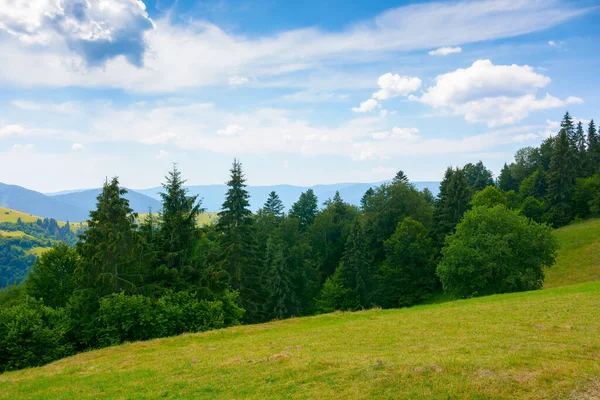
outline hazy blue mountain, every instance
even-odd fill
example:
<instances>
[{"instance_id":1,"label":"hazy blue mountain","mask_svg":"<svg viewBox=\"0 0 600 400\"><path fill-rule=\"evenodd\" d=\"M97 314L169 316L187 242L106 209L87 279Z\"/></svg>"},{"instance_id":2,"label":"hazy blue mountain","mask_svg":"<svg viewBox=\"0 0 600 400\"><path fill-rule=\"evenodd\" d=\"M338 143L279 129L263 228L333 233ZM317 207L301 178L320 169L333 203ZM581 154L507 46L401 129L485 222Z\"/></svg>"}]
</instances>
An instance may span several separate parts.
<instances>
[{"instance_id":1,"label":"hazy blue mountain","mask_svg":"<svg viewBox=\"0 0 600 400\"><path fill-rule=\"evenodd\" d=\"M64 194L55 195L48 198L57 200L63 203L71 205L78 208L84 209L89 214L90 211L96 208L97 197L101 192L101 188L78 191L74 191ZM137 213L147 213L151 208L153 212L158 212L162 207L161 202L156 199L129 189L125 197L129 200L130 207Z\"/></svg>"},{"instance_id":2,"label":"hazy blue mountain","mask_svg":"<svg viewBox=\"0 0 600 400\"><path fill-rule=\"evenodd\" d=\"M338 190L342 198L347 202L352 204L359 205L362 197L368 188L377 186L384 182L376 183L346 183L323 185L318 185L307 187L288 185L256 186L250 186L247 188L251 197L250 201L251 209L255 211L262 206L267 199L270 192L274 190L279 195L287 210L296 201L302 192L310 188L313 189L321 204L326 200L333 197ZM227 185L196 185L194 186L186 186L190 193L203 198L202 205L207 211L220 211L227 189ZM439 191L439 182L412 182L419 191L428 188L436 197ZM162 191L162 186L146 189L136 189L136 192L146 195L160 201L159 193Z\"/></svg>"},{"instance_id":3,"label":"hazy blue mountain","mask_svg":"<svg viewBox=\"0 0 600 400\"><path fill-rule=\"evenodd\" d=\"M19 186L0 183L0 206L23 212L41 217L53 218L62 221L67 221L76 222L86 220L90 210L62 202L58 199Z\"/></svg>"}]
</instances>

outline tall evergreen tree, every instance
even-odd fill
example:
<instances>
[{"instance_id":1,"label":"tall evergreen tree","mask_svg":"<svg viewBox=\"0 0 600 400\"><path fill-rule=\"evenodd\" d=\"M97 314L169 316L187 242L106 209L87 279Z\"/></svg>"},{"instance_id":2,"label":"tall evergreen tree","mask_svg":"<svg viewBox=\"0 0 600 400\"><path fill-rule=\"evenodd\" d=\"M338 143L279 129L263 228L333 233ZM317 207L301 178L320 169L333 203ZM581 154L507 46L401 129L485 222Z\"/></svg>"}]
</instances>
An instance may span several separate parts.
<instances>
[{"instance_id":1,"label":"tall evergreen tree","mask_svg":"<svg viewBox=\"0 0 600 400\"><path fill-rule=\"evenodd\" d=\"M464 166L463 169L467 180L471 186L473 191L479 191L483 189L488 186L494 185L494 182L492 172L486 168L482 161L475 164L469 163Z\"/></svg>"},{"instance_id":2,"label":"tall evergreen tree","mask_svg":"<svg viewBox=\"0 0 600 400\"><path fill-rule=\"evenodd\" d=\"M453 231L465 212L468 210L472 195L472 190L463 170L459 168L454 169L450 167L446 171L444 178L440 185L440 191L434 213L436 239L439 244L443 243L445 236Z\"/></svg>"},{"instance_id":3,"label":"tall evergreen tree","mask_svg":"<svg viewBox=\"0 0 600 400\"><path fill-rule=\"evenodd\" d=\"M302 193L299 198L297 202L293 204L290 212L290 216L295 218L299 220L300 224L300 229L303 231L307 229L314 221L318 210L318 200L314 193L312 189L308 189L307 191Z\"/></svg>"},{"instance_id":4,"label":"tall evergreen tree","mask_svg":"<svg viewBox=\"0 0 600 400\"><path fill-rule=\"evenodd\" d=\"M512 175L512 172L509 166L505 163L502 169L498 178L498 185L501 189L505 191L516 190L518 189L518 183Z\"/></svg>"},{"instance_id":5,"label":"tall evergreen tree","mask_svg":"<svg viewBox=\"0 0 600 400\"><path fill-rule=\"evenodd\" d=\"M198 196L188 196L188 190L182 186L186 183L182 178L181 173L174 163L172 171L165 177L166 181L163 185L164 191L160 193L162 200L162 210L158 217L160 222L158 233L159 265L155 275L162 285L183 289L181 285L193 278L195 274L192 258L194 250L194 245L200 235L197 225L197 217L203 211Z\"/></svg>"},{"instance_id":6,"label":"tall evergreen tree","mask_svg":"<svg viewBox=\"0 0 600 400\"><path fill-rule=\"evenodd\" d=\"M568 111L567 110L561 122L561 130L564 130L569 140L572 140L573 137L575 132L575 128L572 117L570 115Z\"/></svg>"},{"instance_id":7,"label":"tall evergreen tree","mask_svg":"<svg viewBox=\"0 0 600 400\"><path fill-rule=\"evenodd\" d=\"M81 260L78 275L81 281L80 288L91 290L102 296L121 291L134 292L142 281L146 271L140 238L135 221L138 215L130 208L128 200L124 197L127 191L119 186L118 178L114 177L110 182L105 182L103 189L97 198L97 208L90 212L90 218L87 222L88 229L81 235L76 247L77 252Z\"/></svg>"},{"instance_id":8,"label":"tall evergreen tree","mask_svg":"<svg viewBox=\"0 0 600 400\"><path fill-rule=\"evenodd\" d=\"M273 235L269 240L267 244L267 267L265 283L265 288L268 295L265 306L267 318L274 319L283 319L294 315L298 315L299 306L294 289L292 279L292 273L289 268L288 260L283 241L277 235Z\"/></svg>"},{"instance_id":9,"label":"tall evergreen tree","mask_svg":"<svg viewBox=\"0 0 600 400\"><path fill-rule=\"evenodd\" d=\"M583 122L579 121L576 126L572 142L572 146L574 166L573 165L574 172L578 177L582 177L586 175L588 169L587 164L588 160L588 156L586 146L586 139L582 123Z\"/></svg>"},{"instance_id":10,"label":"tall evergreen tree","mask_svg":"<svg viewBox=\"0 0 600 400\"><path fill-rule=\"evenodd\" d=\"M587 134L588 156L588 175L591 175L599 171L600 171L600 138L593 119L589 122Z\"/></svg>"},{"instance_id":11,"label":"tall evergreen tree","mask_svg":"<svg viewBox=\"0 0 600 400\"><path fill-rule=\"evenodd\" d=\"M219 241L222 267L229 275L232 288L240 291L242 306L246 310L245 319L249 322L255 322L261 320L264 303L264 293L262 285L262 272L257 253L256 233L251 212L249 208L249 198L241 163L235 158L231 171L231 177L227 184L229 188L217 221L216 228L219 233Z\"/></svg>"},{"instance_id":12,"label":"tall evergreen tree","mask_svg":"<svg viewBox=\"0 0 600 400\"><path fill-rule=\"evenodd\" d=\"M392 183L402 183L407 184L409 183L409 179L408 178L402 170L399 170L396 174L392 181Z\"/></svg>"},{"instance_id":13,"label":"tall evergreen tree","mask_svg":"<svg viewBox=\"0 0 600 400\"><path fill-rule=\"evenodd\" d=\"M360 204L363 211L367 210L369 208L371 201L372 198L375 193L376 192L372 189L374 188L369 188L365 193L361 199Z\"/></svg>"},{"instance_id":14,"label":"tall evergreen tree","mask_svg":"<svg viewBox=\"0 0 600 400\"><path fill-rule=\"evenodd\" d=\"M373 273L367 245L367 240L365 236L361 221L357 219L353 225L347 240L344 253L339 266L336 270L335 277L338 280L342 287L348 290L343 303L342 308L347 309L355 309L366 308L372 305L373 283Z\"/></svg>"},{"instance_id":15,"label":"tall evergreen tree","mask_svg":"<svg viewBox=\"0 0 600 400\"><path fill-rule=\"evenodd\" d=\"M282 202L279 197L275 191L271 191L267 200L263 208L264 211L277 217L281 217L285 208Z\"/></svg>"},{"instance_id":16,"label":"tall evergreen tree","mask_svg":"<svg viewBox=\"0 0 600 400\"><path fill-rule=\"evenodd\" d=\"M572 216L571 197L574 189L575 177L573 169L574 164L572 155L573 149L566 128L562 128L555 141L553 155L551 160L550 169L547 176L548 188L547 187L548 200L552 214L551 218L554 225L559 226L566 224L570 220Z\"/></svg>"}]
</instances>

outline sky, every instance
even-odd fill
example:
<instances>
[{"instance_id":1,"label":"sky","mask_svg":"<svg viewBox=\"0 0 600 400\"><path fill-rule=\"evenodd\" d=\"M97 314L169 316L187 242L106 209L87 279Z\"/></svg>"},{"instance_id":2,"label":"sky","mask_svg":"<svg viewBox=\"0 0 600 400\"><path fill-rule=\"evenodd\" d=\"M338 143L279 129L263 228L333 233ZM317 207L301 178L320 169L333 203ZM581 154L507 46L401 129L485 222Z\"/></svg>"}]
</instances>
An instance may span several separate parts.
<instances>
[{"instance_id":1,"label":"sky","mask_svg":"<svg viewBox=\"0 0 600 400\"><path fill-rule=\"evenodd\" d=\"M107 177L118 176L125 187L142 189L159 185L175 161L189 184L222 184L227 180L232 160L239 157L250 185L294 184L303 186L345 182L377 182L389 179L401 168L412 181L440 181L446 168L480 160L496 174L520 147L539 145L543 139L556 133L563 114L568 110L576 120L600 119L600 3L591 0L377 1L305 0L301 1L251 0L0 0L0 181L44 192L99 187Z\"/></svg>"}]
</instances>

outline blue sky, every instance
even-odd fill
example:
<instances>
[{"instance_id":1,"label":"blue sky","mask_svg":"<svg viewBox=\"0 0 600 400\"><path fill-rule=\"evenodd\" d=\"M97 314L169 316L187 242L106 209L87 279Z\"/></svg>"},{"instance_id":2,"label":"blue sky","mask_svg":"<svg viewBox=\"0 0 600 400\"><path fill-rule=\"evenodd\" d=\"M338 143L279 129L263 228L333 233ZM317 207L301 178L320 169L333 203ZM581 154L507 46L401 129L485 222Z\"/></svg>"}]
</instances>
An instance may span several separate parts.
<instances>
[{"instance_id":1,"label":"blue sky","mask_svg":"<svg viewBox=\"0 0 600 400\"><path fill-rule=\"evenodd\" d=\"M532 0L528 1L399 2L285 1L61 0L0 0L0 180L45 192L99 186L106 176L119 175L123 184L134 189L159 185L172 162L177 162L190 184L225 183L233 157L242 159L249 184L313 184L343 182L375 182L391 178L400 168L413 180L440 180L446 167L482 160L495 174L519 147L538 145L544 138L557 132L557 124L566 110L583 123L599 116L600 10L595 1Z\"/></svg>"}]
</instances>

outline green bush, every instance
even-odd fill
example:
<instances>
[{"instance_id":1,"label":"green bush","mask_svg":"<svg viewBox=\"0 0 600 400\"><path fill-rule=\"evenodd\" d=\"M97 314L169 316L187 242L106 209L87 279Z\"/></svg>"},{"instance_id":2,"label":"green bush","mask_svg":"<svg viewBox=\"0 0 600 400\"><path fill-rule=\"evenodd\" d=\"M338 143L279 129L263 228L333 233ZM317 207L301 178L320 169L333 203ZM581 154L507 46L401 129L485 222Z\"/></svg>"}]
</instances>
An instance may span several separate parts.
<instances>
[{"instance_id":1,"label":"green bush","mask_svg":"<svg viewBox=\"0 0 600 400\"><path fill-rule=\"evenodd\" d=\"M455 233L447 237L442 253L443 259L436 269L442 283L445 292L459 298L538 289L542 287L544 277L543 268L554 265L558 243L549 226L539 224L500 205L492 208L478 207L466 213L463 219L458 225Z\"/></svg>"},{"instance_id":2,"label":"green bush","mask_svg":"<svg viewBox=\"0 0 600 400\"><path fill-rule=\"evenodd\" d=\"M0 309L0 371L6 371L41 365L65 356L71 353L72 349L65 339L69 324L68 316L63 309L55 310L30 297L26 297L21 303L10 307Z\"/></svg>"}]
</instances>

